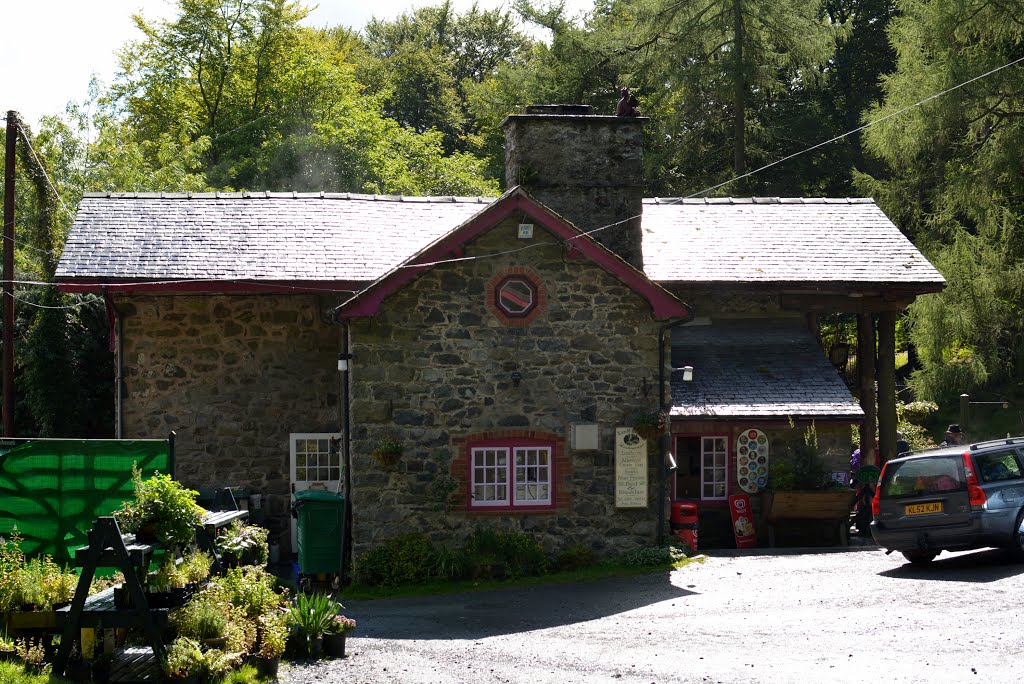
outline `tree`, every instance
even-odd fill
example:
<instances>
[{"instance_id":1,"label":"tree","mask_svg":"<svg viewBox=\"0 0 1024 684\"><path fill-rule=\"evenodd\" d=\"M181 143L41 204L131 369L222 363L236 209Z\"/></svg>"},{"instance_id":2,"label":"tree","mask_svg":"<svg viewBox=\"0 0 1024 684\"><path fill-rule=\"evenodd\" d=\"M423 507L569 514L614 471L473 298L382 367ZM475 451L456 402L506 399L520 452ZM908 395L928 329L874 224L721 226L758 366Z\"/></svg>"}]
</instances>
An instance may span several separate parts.
<instances>
[{"instance_id":1,"label":"tree","mask_svg":"<svg viewBox=\"0 0 1024 684\"><path fill-rule=\"evenodd\" d=\"M885 102L868 113L867 119L878 119L983 74L988 75L868 129L864 137L867 150L886 163L885 174L857 176L860 187L872 193L945 275L949 285L942 294L920 298L911 308L911 337L919 352L923 368L911 377L921 399L949 399L955 394L1020 376L1024 360L1018 352L1024 331L1021 314L1024 297L1024 225L1024 167L1019 152L1024 141L1024 85L1019 66L999 69L1024 55L1024 27L1021 2L991 3L978 0L901 0L901 15L891 25L890 36L898 55L897 70L884 80Z\"/></svg>"}]
</instances>

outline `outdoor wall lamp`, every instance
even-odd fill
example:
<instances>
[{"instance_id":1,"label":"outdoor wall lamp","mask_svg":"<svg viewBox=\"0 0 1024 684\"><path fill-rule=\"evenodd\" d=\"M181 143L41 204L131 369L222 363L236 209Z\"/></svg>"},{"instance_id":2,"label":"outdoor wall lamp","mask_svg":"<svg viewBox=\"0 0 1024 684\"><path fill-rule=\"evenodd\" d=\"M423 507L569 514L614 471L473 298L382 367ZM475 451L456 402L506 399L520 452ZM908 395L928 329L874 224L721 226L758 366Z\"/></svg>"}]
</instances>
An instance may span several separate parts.
<instances>
[{"instance_id":1,"label":"outdoor wall lamp","mask_svg":"<svg viewBox=\"0 0 1024 684\"><path fill-rule=\"evenodd\" d=\"M345 372L349 370L349 361L353 358L352 354L339 353L337 359L338 357L338 371Z\"/></svg>"},{"instance_id":2,"label":"outdoor wall lamp","mask_svg":"<svg viewBox=\"0 0 1024 684\"><path fill-rule=\"evenodd\" d=\"M682 372L682 380L685 382L691 382L693 379L693 367L688 365L681 368Z\"/></svg>"},{"instance_id":3,"label":"outdoor wall lamp","mask_svg":"<svg viewBox=\"0 0 1024 684\"><path fill-rule=\"evenodd\" d=\"M516 371L511 374L511 379L513 388L518 388L521 382L522 376L520 372Z\"/></svg>"}]
</instances>

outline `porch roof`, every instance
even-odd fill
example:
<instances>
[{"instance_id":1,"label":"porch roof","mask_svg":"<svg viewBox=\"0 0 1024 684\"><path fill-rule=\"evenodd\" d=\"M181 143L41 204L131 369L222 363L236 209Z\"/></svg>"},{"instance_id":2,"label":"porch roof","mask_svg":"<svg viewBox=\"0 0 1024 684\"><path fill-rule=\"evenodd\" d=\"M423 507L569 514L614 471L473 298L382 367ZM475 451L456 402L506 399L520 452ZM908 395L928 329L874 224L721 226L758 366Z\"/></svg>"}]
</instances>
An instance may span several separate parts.
<instances>
[{"instance_id":1,"label":"porch roof","mask_svg":"<svg viewBox=\"0 0 1024 684\"><path fill-rule=\"evenodd\" d=\"M863 412L813 335L797 321L791 322L765 319L683 326L672 330L672 368L693 367L693 380L688 382L683 381L681 369L673 371L671 378L672 416L712 419L777 418L809 418L857 421L863 418Z\"/></svg>"}]
</instances>

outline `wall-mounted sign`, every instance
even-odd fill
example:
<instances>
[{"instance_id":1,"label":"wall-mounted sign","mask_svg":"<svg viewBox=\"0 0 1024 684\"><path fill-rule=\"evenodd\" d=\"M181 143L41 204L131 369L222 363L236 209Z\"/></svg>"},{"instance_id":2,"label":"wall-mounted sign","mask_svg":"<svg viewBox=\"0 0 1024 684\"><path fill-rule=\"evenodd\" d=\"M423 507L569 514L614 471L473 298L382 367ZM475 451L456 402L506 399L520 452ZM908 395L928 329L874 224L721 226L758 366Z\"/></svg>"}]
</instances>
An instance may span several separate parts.
<instances>
[{"instance_id":1,"label":"wall-mounted sign","mask_svg":"<svg viewBox=\"0 0 1024 684\"><path fill-rule=\"evenodd\" d=\"M616 427L615 465L615 508L645 508L648 504L648 457L647 442L634 432L632 428Z\"/></svg>"},{"instance_id":2,"label":"wall-mounted sign","mask_svg":"<svg viewBox=\"0 0 1024 684\"><path fill-rule=\"evenodd\" d=\"M741 431L736 441L736 470L737 482L742 491L751 494L756 493L766 486L768 477L769 450L767 436L761 430L752 428Z\"/></svg>"}]
</instances>

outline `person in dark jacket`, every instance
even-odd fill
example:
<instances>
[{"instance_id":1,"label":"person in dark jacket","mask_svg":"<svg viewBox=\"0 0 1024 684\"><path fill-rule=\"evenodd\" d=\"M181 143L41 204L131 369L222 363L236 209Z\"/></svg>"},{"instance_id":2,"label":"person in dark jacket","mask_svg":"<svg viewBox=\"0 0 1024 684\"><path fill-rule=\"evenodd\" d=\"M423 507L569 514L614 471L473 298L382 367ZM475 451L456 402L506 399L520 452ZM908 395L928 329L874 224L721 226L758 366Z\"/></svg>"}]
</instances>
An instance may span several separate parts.
<instances>
[{"instance_id":1,"label":"person in dark jacket","mask_svg":"<svg viewBox=\"0 0 1024 684\"><path fill-rule=\"evenodd\" d=\"M941 443L940 446L953 446L962 444L963 436L962 430L958 424L950 424L947 429L944 442Z\"/></svg>"}]
</instances>

